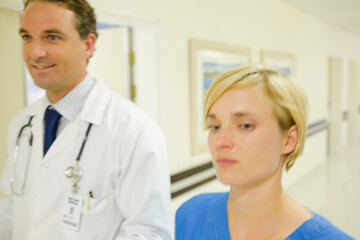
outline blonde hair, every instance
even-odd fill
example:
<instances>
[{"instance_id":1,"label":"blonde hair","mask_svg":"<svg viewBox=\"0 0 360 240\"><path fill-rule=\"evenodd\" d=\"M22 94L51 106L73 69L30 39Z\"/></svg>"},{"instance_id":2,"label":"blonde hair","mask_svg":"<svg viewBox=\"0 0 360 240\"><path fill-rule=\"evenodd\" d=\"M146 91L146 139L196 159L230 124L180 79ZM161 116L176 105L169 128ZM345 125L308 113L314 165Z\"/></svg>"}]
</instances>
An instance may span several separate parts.
<instances>
[{"instance_id":1,"label":"blonde hair","mask_svg":"<svg viewBox=\"0 0 360 240\"><path fill-rule=\"evenodd\" d=\"M281 130L285 131L289 130L291 126L296 125L298 132L298 137L296 147L293 151L285 156L284 161L284 168L288 171L294 164L298 156L302 154L304 148L305 142L307 124L308 110L308 99L302 87L294 82L286 75L279 72L274 69L264 65L258 64L253 64L232 69L222 74L213 82L208 91L205 98L204 109L204 116L207 118L210 108L219 97L227 90L235 88L241 88L249 86L257 86L267 97L270 100L271 106L277 118Z\"/></svg>"}]
</instances>

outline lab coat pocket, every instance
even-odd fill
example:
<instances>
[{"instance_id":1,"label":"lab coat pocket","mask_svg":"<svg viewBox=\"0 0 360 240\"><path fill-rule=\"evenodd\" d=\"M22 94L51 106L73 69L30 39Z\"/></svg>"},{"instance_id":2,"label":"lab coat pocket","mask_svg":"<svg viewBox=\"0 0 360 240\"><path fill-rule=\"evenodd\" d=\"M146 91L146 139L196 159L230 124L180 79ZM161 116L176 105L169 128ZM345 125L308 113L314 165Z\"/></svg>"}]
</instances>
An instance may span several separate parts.
<instances>
[{"instance_id":1,"label":"lab coat pocket","mask_svg":"<svg viewBox=\"0 0 360 240\"><path fill-rule=\"evenodd\" d=\"M83 197L82 216L81 216L79 233L66 229L64 233L67 238L65 239L80 240L96 240L100 239L105 240L114 238L115 232L118 229L115 227L120 225L119 220L118 210L117 210L113 192L108 192L103 196L99 198L95 198Z\"/></svg>"},{"instance_id":2,"label":"lab coat pocket","mask_svg":"<svg viewBox=\"0 0 360 240\"><path fill-rule=\"evenodd\" d=\"M83 209L83 214L80 227L80 231L86 233L95 239L108 239L104 237L107 236L115 230L115 225L116 227L119 223L115 222L118 221L115 216L117 212L116 205L114 197L114 192L109 192L102 197L98 198L87 197L84 201ZM98 238L94 238L94 236L98 236Z\"/></svg>"}]
</instances>

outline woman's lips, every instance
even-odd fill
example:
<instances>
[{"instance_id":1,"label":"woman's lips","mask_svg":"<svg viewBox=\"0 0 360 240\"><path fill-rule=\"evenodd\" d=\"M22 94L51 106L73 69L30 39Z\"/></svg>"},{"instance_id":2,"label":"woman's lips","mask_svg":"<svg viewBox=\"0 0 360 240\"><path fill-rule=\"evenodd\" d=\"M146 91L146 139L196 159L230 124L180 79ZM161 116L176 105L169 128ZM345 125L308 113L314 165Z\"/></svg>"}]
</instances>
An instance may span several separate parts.
<instances>
[{"instance_id":1,"label":"woman's lips","mask_svg":"<svg viewBox=\"0 0 360 240\"><path fill-rule=\"evenodd\" d=\"M235 160L230 159L226 158L218 158L217 161L217 165L220 167L229 167L235 165L233 164L237 164L237 161Z\"/></svg>"}]
</instances>

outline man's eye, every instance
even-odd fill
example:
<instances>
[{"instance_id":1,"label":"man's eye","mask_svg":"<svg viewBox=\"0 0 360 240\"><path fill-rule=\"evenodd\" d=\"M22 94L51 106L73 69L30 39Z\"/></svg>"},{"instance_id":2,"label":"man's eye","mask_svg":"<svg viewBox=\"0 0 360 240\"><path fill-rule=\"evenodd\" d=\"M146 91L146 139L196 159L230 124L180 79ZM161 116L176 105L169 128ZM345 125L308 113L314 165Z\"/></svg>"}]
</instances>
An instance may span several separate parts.
<instances>
[{"instance_id":1,"label":"man's eye","mask_svg":"<svg viewBox=\"0 0 360 240\"><path fill-rule=\"evenodd\" d=\"M27 41L31 38L30 35L22 35L21 38L25 41Z\"/></svg>"},{"instance_id":2,"label":"man's eye","mask_svg":"<svg viewBox=\"0 0 360 240\"><path fill-rule=\"evenodd\" d=\"M55 35L50 35L49 34L48 39L53 41L58 40L61 38Z\"/></svg>"}]
</instances>

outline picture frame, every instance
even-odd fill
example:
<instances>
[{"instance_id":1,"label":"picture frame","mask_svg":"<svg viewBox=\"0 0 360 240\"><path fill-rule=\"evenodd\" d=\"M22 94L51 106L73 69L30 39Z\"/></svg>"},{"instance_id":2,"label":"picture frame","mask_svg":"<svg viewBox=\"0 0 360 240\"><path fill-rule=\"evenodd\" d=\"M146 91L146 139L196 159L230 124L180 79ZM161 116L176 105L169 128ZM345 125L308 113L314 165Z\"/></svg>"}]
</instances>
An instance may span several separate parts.
<instances>
[{"instance_id":1,"label":"picture frame","mask_svg":"<svg viewBox=\"0 0 360 240\"><path fill-rule=\"evenodd\" d=\"M250 48L239 46L217 43L198 40L190 40L190 90L191 128L191 154L195 155L203 153L207 151L207 128L205 124L203 113L204 98L207 90L213 81L222 73L232 68L250 63L251 53Z\"/></svg>"},{"instance_id":2,"label":"picture frame","mask_svg":"<svg viewBox=\"0 0 360 240\"><path fill-rule=\"evenodd\" d=\"M283 52L267 50L262 50L261 55L261 62L265 64L275 68L277 70L286 74L291 77L295 77L295 56L292 54Z\"/></svg>"}]
</instances>

